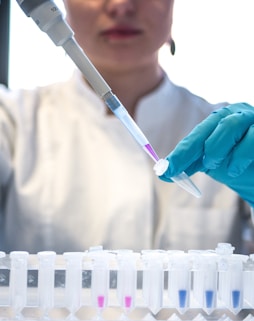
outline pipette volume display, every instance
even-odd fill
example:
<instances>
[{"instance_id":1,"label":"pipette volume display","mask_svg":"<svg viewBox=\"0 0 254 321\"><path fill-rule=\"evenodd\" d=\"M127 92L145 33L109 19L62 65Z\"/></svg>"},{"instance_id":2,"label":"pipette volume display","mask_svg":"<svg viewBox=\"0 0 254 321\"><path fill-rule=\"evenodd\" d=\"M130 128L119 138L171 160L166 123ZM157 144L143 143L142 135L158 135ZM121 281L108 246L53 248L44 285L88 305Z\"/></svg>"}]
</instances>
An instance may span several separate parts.
<instances>
[{"instance_id":1,"label":"pipette volume display","mask_svg":"<svg viewBox=\"0 0 254 321\"><path fill-rule=\"evenodd\" d=\"M109 86L95 67L75 40L73 31L63 17L62 13L52 0L48 0L17 0L18 3L27 16L31 16L39 28L49 36L56 46L62 46L68 55L80 70L97 94L103 99L106 104L126 127L135 139L155 162L157 165L159 159L148 140L116 96L112 92ZM181 187L196 197L200 197L200 192L190 179L184 172L182 174L171 179Z\"/></svg>"}]
</instances>

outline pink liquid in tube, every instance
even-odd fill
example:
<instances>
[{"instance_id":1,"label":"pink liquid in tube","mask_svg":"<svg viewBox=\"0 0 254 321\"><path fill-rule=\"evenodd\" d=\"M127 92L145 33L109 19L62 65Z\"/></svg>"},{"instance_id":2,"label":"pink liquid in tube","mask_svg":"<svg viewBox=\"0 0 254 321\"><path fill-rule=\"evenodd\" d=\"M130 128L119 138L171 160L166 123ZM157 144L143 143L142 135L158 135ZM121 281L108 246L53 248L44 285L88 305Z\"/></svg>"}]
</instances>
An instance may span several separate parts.
<instances>
[{"instance_id":1,"label":"pink liquid in tube","mask_svg":"<svg viewBox=\"0 0 254 321\"><path fill-rule=\"evenodd\" d=\"M125 306L126 308L130 308L132 303L132 297L130 296L125 296Z\"/></svg>"},{"instance_id":2,"label":"pink liquid in tube","mask_svg":"<svg viewBox=\"0 0 254 321\"><path fill-rule=\"evenodd\" d=\"M104 306L105 299L103 295L101 295L97 297L98 307L103 308Z\"/></svg>"},{"instance_id":3,"label":"pink liquid in tube","mask_svg":"<svg viewBox=\"0 0 254 321\"><path fill-rule=\"evenodd\" d=\"M156 162L160 159L159 158L158 156L151 145L149 144L147 144L143 147L144 149L152 159Z\"/></svg>"}]
</instances>

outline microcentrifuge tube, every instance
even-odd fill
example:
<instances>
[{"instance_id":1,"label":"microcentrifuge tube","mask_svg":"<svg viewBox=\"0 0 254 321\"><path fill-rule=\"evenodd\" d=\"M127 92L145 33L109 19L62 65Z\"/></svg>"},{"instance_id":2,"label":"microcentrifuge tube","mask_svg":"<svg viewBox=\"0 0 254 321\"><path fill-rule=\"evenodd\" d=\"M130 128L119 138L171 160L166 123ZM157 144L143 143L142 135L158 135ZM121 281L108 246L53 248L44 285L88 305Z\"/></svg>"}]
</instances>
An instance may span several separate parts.
<instances>
[{"instance_id":1,"label":"microcentrifuge tube","mask_svg":"<svg viewBox=\"0 0 254 321\"><path fill-rule=\"evenodd\" d=\"M247 256L241 255L236 255L236 254L232 256L232 260L230 263L230 302L230 307L229 307L232 312L236 314L242 310L243 306L243 260L247 260Z\"/></svg>"},{"instance_id":2,"label":"microcentrifuge tube","mask_svg":"<svg viewBox=\"0 0 254 321\"><path fill-rule=\"evenodd\" d=\"M65 307L67 307L70 312L70 319L74 315L76 311L80 308L81 304L82 277L82 261L84 256L84 252L65 252L63 255L66 261L65 287Z\"/></svg>"},{"instance_id":3,"label":"microcentrifuge tube","mask_svg":"<svg viewBox=\"0 0 254 321\"><path fill-rule=\"evenodd\" d=\"M192 253L193 261L193 296L196 300L201 308L208 314L212 313L216 307L217 299L217 259L216 261L217 256L213 253L197 252L196 254Z\"/></svg>"},{"instance_id":4,"label":"microcentrifuge tube","mask_svg":"<svg viewBox=\"0 0 254 321\"><path fill-rule=\"evenodd\" d=\"M109 289L109 254L107 251L98 249L100 250L89 251L88 255L93 260L91 286L92 303L93 307L97 310L97 319L103 319L102 314L103 310L107 307L108 303Z\"/></svg>"},{"instance_id":5,"label":"microcentrifuge tube","mask_svg":"<svg viewBox=\"0 0 254 321\"><path fill-rule=\"evenodd\" d=\"M26 305L27 301L27 277L28 259L29 253L24 251L14 251L10 253L11 264L10 277L10 295L11 305L13 308L17 319L22 318L21 314L23 309Z\"/></svg>"},{"instance_id":6,"label":"microcentrifuge tube","mask_svg":"<svg viewBox=\"0 0 254 321\"><path fill-rule=\"evenodd\" d=\"M143 279L143 295L145 303L152 313L155 314L159 312L163 305L164 278L163 262L163 258L165 255L165 251L155 250L143 250L142 253L142 261L144 262Z\"/></svg>"},{"instance_id":7,"label":"microcentrifuge tube","mask_svg":"<svg viewBox=\"0 0 254 321\"><path fill-rule=\"evenodd\" d=\"M216 250L218 254L218 263L219 279L218 290L219 298L225 306L235 314L237 314L243 307L243 262L248 260L248 255L241 255L233 254L229 244L225 243L220 245Z\"/></svg>"},{"instance_id":8,"label":"microcentrifuge tube","mask_svg":"<svg viewBox=\"0 0 254 321\"><path fill-rule=\"evenodd\" d=\"M38 287L39 303L39 307L43 310L45 318L49 315L49 311L54 307L54 280L55 270L54 270L56 254L54 251L42 251L37 253L38 258L39 262L38 275Z\"/></svg>"},{"instance_id":9,"label":"microcentrifuge tube","mask_svg":"<svg viewBox=\"0 0 254 321\"><path fill-rule=\"evenodd\" d=\"M134 308L135 304L135 299L137 280L137 270L136 263L138 254L130 250L118 250L117 253L118 268L117 273L117 294L120 305L126 314L130 312Z\"/></svg>"},{"instance_id":10,"label":"microcentrifuge tube","mask_svg":"<svg viewBox=\"0 0 254 321\"><path fill-rule=\"evenodd\" d=\"M191 273L190 256L187 254L177 254L170 257L169 268L168 272L170 276L168 286L168 292L170 300L174 303L175 308L182 314L186 312L189 307L190 300L191 278Z\"/></svg>"},{"instance_id":11,"label":"microcentrifuge tube","mask_svg":"<svg viewBox=\"0 0 254 321\"><path fill-rule=\"evenodd\" d=\"M183 172L178 175L173 177L170 177L172 181L189 193L198 198L201 197L201 193L199 190L189 177L185 172ZM156 162L155 166L154 164L154 170L157 176L160 176L164 174L167 169L169 165L169 162L165 159L159 159Z\"/></svg>"},{"instance_id":12,"label":"microcentrifuge tube","mask_svg":"<svg viewBox=\"0 0 254 321\"><path fill-rule=\"evenodd\" d=\"M244 294L246 303L252 308L254 308L254 293L253 289L254 279L254 254L250 254L249 257L249 259L245 265L245 268L243 274L243 278Z\"/></svg>"}]
</instances>

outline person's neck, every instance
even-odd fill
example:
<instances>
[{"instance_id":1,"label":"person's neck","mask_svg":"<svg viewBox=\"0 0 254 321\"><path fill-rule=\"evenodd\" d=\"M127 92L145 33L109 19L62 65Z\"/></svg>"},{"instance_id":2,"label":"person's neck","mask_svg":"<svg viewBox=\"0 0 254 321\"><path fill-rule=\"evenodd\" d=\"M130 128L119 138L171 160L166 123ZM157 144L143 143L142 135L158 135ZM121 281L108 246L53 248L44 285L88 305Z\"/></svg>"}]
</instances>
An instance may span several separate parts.
<instances>
[{"instance_id":1,"label":"person's neck","mask_svg":"<svg viewBox=\"0 0 254 321\"><path fill-rule=\"evenodd\" d=\"M134 70L129 70L115 71L100 70L100 72L112 89L113 93L118 97L121 102L128 111L133 118L135 115L135 111L138 101L144 96L155 89L160 84L164 77L164 73L161 67L159 65L150 67L141 68Z\"/></svg>"}]
</instances>

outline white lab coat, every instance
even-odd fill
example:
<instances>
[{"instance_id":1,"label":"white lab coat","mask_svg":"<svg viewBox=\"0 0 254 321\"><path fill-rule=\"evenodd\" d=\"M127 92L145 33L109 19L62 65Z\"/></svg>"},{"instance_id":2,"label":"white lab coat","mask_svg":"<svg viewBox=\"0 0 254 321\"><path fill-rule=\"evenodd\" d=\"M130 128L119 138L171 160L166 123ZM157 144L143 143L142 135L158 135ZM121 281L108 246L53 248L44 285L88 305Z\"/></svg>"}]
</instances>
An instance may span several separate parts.
<instances>
[{"instance_id":1,"label":"white lab coat","mask_svg":"<svg viewBox=\"0 0 254 321\"><path fill-rule=\"evenodd\" d=\"M0 230L1 240L0 250L8 252L12 250L26 250L33 253L43 250L53 250L57 252L85 250L91 246L102 245L107 249L128 248L137 250L152 248L175 249L201 249L214 248L218 242L231 241L230 237L237 215L238 196L226 187L212 180L204 174L197 174L193 179L203 193L202 199L197 199L175 185L159 181L153 170L153 162L137 143L116 117L107 115L106 108L101 100L81 79L81 75L77 71L68 82L60 83L41 88L11 92L1 87L0 96L0 144L1 218ZM160 87L142 99L138 104L135 120L147 137L160 157L164 157L172 150L179 140L214 109L220 107L212 105L182 88L176 86L166 77Z\"/></svg>"}]
</instances>

